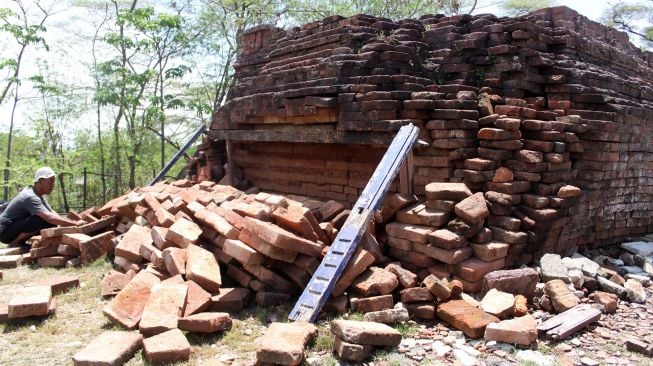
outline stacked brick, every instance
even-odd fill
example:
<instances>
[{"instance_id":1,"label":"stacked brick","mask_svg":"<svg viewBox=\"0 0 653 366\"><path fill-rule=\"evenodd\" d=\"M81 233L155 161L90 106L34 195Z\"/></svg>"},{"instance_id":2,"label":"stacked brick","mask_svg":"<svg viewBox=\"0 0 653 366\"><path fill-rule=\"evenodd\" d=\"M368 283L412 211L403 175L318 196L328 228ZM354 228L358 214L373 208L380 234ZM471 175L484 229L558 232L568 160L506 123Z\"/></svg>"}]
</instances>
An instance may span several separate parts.
<instances>
[{"instance_id":1,"label":"stacked brick","mask_svg":"<svg viewBox=\"0 0 653 366\"><path fill-rule=\"evenodd\" d=\"M492 15L424 16L417 20L395 21L360 15L349 18L332 17L288 31L261 26L246 33L241 42L245 49L235 66L239 83L231 90L228 102L215 113L211 133L218 139L221 131L274 131L276 138L321 132L338 136L366 131L370 136L391 135L402 124L411 123L423 128L420 138L431 146L416 148L413 161L417 195L424 196L426 185L432 182L465 182L473 192L484 192L489 206L488 226L517 233L505 262L509 265L524 263L544 252L569 253L582 245L601 245L652 230L653 158L650 123L653 107L651 55L629 43L626 34L591 21L567 7L545 9L517 18L498 18ZM253 184L279 192L304 194L351 204L362 186L353 183L367 181L372 169L358 169L346 144L296 142L282 155L256 153L278 149L284 142L252 142L241 133L231 161L240 166ZM295 151L312 149L311 163L324 171L306 180L288 173L305 158ZM383 150L371 145L356 146L356 156L366 156L370 165L378 161ZM271 176L269 166L283 164L289 172ZM338 181L332 184L329 169L336 166ZM578 187L581 191L565 189L560 196L560 188L567 185ZM379 143L372 138L356 143Z\"/></svg>"},{"instance_id":2,"label":"stacked brick","mask_svg":"<svg viewBox=\"0 0 653 366\"><path fill-rule=\"evenodd\" d=\"M40 234L29 239L30 249L17 247L3 249L0 253L0 268L14 268L21 265L34 264L44 267L72 267L90 263L108 254L112 249L113 230L117 222L117 217L113 215L100 215L94 207L81 213L70 212L68 216L73 219L86 221L86 224L76 227L56 227L42 230Z\"/></svg>"},{"instance_id":3,"label":"stacked brick","mask_svg":"<svg viewBox=\"0 0 653 366\"><path fill-rule=\"evenodd\" d=\"M490 213L483 193L473 194L464 183L432 183L426 186L426 201L401 210L396 214L397 221L387 224L386 229L390 256L402 262L402 266L421 274L423 279L426 273L436 274L442 278L450 278L453 274L453 279L462 282L466 291L474 292L480 289L482 277L489 272L503 267L510 245L505 236L493 234L494 226L487 226Z\"/></svg>"}]
</instances>

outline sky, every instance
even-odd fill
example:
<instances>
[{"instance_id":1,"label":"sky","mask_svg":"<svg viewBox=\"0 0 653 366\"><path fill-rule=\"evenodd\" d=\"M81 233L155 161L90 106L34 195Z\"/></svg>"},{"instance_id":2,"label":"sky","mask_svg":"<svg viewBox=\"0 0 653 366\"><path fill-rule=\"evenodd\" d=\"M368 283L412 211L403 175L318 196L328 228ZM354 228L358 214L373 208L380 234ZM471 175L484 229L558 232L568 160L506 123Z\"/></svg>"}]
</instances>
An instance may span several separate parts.
<instances>
[{"instance_id":1,"label":"sky","mask_svg":"<svg viewBox=\"0 0 653 366\"><path fill-rule=\"evenodd\" d=\"M32 47L25 56L26 59L33 59L37 57L46 58L52 61L56 73L67 79L74 79L87 84L93 83L88 76L88 68L91 58L87 40L93 33L93 27L87 24L95 18L78 8L62 6L61 2L53 0L51 2L57 11L48 21L48 30L44 35L50 48L50 52L37 51ZM556 4L569 6L591 19L598 21L603 11L608 5L608 1L598 0L575 0L568 3L558 0ZM24 126L28 126L27 115L30 110L30 101L26 99L20 103L17 112L17 128L25 130ZM488 13L501 14L495 0L479 0L475 13ZM10 103L5 103L0 109L0 131L6 133L9 129ZM12 56L7 44L8 39L0 36L0 59ZM25 64L22 75L33 75L39 72L35 62ZM25 0L26 4L31 0ZM7 0L0 0L1 3ZM0 146L0 151L4 150Z\"/></svg>"}]
</instances>

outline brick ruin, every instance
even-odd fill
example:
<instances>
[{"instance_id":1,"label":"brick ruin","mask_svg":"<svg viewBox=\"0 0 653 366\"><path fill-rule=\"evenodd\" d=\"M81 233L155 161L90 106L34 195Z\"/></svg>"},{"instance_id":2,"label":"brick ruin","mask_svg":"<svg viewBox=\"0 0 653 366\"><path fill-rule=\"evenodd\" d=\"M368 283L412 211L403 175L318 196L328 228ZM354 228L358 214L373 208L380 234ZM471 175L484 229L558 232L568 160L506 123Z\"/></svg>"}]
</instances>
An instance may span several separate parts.
<instances>
[{"instance_id":1,"label":"brick ruin","mask_svg":"<svg viewBox=\"0 0 653 366\"><path fill-rule=\"evenodd\" d=\"M249 30L241 38L242 51L235 65L237 84L230 90L228 102L214 113L208 141L203 144L210 162L228 159L242 174L240 184L247 182L269 192L287 193L354 203L399 126L412 123L421 128L420 139L428 144L415 147L413 162L416 195L423 196L428 182L464 182L474 192L485 192L492 217L511 217L520 220L515 230L529 239L511 244L506 266L526 263L546 252L568 255L580 247L612 244L626 237L653 231L653 119L652 56L630 43L626 34L590 20L567 7L543 9L518 18L499 18L493 15L428 16L397 21L360 14L349 18L334 16L288 30L262 25ZM581 188L581 195L558 194L565 184Z\"/></svg>"}]
</instances>

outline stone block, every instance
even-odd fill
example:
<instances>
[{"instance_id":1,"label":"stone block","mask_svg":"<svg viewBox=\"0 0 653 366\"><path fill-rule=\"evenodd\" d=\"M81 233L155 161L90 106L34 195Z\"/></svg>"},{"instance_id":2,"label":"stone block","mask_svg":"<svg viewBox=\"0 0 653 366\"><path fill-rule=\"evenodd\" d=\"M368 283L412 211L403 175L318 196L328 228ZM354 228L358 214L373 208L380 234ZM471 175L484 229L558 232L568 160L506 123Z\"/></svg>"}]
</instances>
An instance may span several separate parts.
<instances>
[{"instance_id":1,"label":"stone block","mask_svg":"<svg viewBox=\"0 0 653 366\"><path fill-rule=\"evenodd\" d=\"M62 275L46 278L36 283L36 285L50 286L53 294L65 292L73 288L79 287L79 277L72 275Z\"/></svg>"},{"instance_id":2,"label":"stone block","mask_svg":"<svg viewBox=\"0 0 653 366\"><path fill-rule=\"evenodd\" d=\"M550 300L553 307L558 313L571 309L579 304L579 299L571 291L563 281L559 279L556 279L549 281L545 284L544 291Z\"/></svg>"},{"instance_id":3,"label":"stone block","mask_svg":"<svg viewBox=\"0 0 653 366\"><path fill-rule=\"evenodd\" d=\"M536 269L530 268L521 268L523 269L503 270L494 271L485 275L483 278L482 292L485 293L491 289L496 289L500 291L511 293L515 295L519 294L524 296L530 301L532 300L536 286L539 281L539 275Z\"/></svg>"},{"instance_id":4,"label":"stone block","mask_svg":"<svg viewBox=\"0 0 653 366\"><path fill-rule=\"evenodd\" d=\"M183 316L186 317L191 315L197 313L201 312L207 309L211 304L211 294L203 289L203 288L193 281L185 281L188 288L184 309Z\"/></svg>"},{"instance_id":5,"label":"stone block","mask_svg":"<svg viewBox=\"0 0 653 366\"><path fill-rule=\"evenodd\" d=\"M169 274L174 276L179 274L186 275L187 250L176 247L168 247L162 251L162 257L166 269Z\"/></svg>"},{"instance_id":6,"label":"stone block","mask_svg":"<svg viewBox=\"0 0 653 366\"><path fill-rule=\"evenodd\" d=\"M463 183L430 183L425 186L426 199L431 200L445 200L460 201L472 195L472 194L468 187Z\"/></svg>"}]
</instances>

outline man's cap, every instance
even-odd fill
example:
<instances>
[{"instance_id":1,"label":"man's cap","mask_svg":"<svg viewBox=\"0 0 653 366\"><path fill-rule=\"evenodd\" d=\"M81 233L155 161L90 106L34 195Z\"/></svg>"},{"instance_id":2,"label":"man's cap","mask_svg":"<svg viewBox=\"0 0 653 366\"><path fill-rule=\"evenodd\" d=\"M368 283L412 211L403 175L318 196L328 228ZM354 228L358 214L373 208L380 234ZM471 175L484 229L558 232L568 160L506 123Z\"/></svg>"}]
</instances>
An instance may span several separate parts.
<instances>
[{"instance_id":1,"label":"man's cap","mask_svg":"<svg viewBox=\"0 0 653 366\"><path fill-rule=\"evenodd\" d=\"M36 172L34 177L34 181L35 183L39 181L41 179L47 179L55 176L56 175L54 171L49 167L40 167Z\"/></svg>"}]
</instances>

